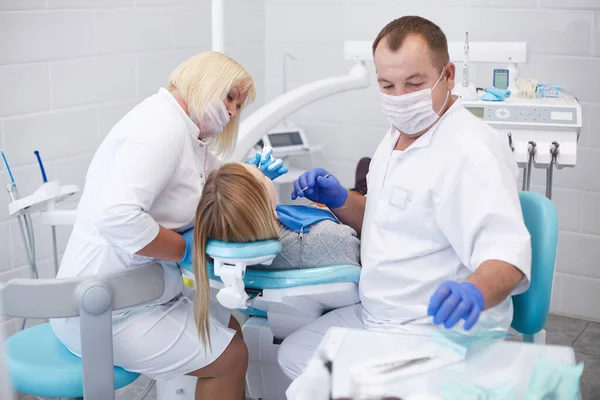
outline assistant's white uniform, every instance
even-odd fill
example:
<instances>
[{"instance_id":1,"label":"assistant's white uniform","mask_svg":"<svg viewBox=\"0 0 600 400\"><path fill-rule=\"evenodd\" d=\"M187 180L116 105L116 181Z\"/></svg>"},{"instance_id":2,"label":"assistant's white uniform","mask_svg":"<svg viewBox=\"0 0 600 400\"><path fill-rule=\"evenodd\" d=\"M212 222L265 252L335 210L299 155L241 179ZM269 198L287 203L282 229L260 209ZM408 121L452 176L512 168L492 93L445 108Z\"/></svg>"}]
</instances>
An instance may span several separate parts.
<instances>
[{"instance_id":1,"label":"assistant's white uniform","mask_svg":"<svg viewBox=\"0 0 600 400\"><path fill-rule=\"evenodd\" d=\"M521 293L529 287L531 256L530 237L522 217L517 185L518 167L506 139L493 129L475 117L457 100L431 129L404 151L394 150L400 134L393 128L387 133L374 154L367 179L368 191L361 240L362 269L359 286L361 304L332 311L291 335L282 343L278 360L286 373L294 379L301 373L328 328L334 326L427 334L436 327L430 323L398 325L405 320L426 315L430 297L444 280L463 280L487 260L501 260L516 266L526 275L512 295ZM499 305L482 313L480 318L493 319L499 326L508 328L512 320L512 300L508 298Z\"/></svg>"},{"instance_id":2,"label":"assistant's white uniform","mask_svg":"<svg viewBox=\"0 0 600 400\"><path fill-rule=\"evenodd\" d=\"M73 231L66 248L58 275L59 278L111 273L142 266L155 260L134 254L151 242L158 235L159 225L180 232L193 227L196 209L208 171L219 166L220 162L198 138L198 129L169 92L162 88L157 93L142 102L117 123L97 150L89 168ZM211 306L210 331L212 350L205 351L197 332L191 300L180 296L183 288L181 275L176 263L162 262L165 267L165 292L162 298L152 304L113 313L114 365L130 371L144 374L154 379L169 379L201 368L216 360L229 344L235 331L227 328L230 312L215 302ZM80 334L78 318L52 320L51 324L58 338L76 355L80 355Z\"/></svg>"}]
</instances>

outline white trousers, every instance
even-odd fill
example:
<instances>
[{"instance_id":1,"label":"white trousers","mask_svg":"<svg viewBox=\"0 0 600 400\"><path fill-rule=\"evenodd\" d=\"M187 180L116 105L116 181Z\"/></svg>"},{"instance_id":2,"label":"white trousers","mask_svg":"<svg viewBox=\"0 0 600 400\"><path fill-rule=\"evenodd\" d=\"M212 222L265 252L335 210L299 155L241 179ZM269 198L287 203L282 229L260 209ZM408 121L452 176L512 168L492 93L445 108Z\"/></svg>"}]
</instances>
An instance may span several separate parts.
<instances>
[{"instance_id":1,"label":"white trousers","mask_svg":"<svg viewBox=\"0 0 600 400\"><path fill-rule=\"evenodd\" d=\"M366 321L363 317L364 310L361 303L334 310L313 321L290 335L282 342L278 354L278 361L285 374L291 379L295 379L302 373L330 327L339 327L353 329L385 332L404 333L415 335L431 335L432 330L443 329L439 326L433 324L429 321L402 325L398 323L378 323ZM505 331L509 329L512 319L512 301L506 301L495 307L502 312L495 312L493 308L481 314L479 321L487 319L489 323Z\"/></svg>"},{"instance_id":2,"label":"white trousers","mask_svg":"<svg viewBox=\"0 0 600 400\"><path fill-rule=\"evenodd\" d=\"M352 329L366 329L362 320L362 306L360 303L331 311L288 336L281 344L278 354L278 361L282 369L287 376L292 379L296 379L303 371L324 337L328 329L332 327L344 327Z\"/></svg>"}]
</instances>

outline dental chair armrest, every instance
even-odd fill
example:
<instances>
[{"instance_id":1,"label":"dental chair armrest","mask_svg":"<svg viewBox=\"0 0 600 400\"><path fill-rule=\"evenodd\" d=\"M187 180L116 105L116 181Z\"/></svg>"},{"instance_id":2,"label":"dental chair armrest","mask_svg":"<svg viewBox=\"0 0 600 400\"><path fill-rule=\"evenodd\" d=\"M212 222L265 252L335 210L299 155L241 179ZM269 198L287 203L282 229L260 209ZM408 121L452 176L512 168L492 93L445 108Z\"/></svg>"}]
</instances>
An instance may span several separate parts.
<instances>
[{"instance_id":1,"label":"dental chair armrest","mask_svg":"<svg viewBox=\"0 0 600 400\"><path fill-rule=\"evenodd\" d=\"M80 315L80 304L77 296L78 288L87 286L95 281L104 285L111 294L111 310L117 310L143 304L159 299L164 292L164 278L163 267L159 264L151 264L112 274L87 276L77 278L55 279L13 279L4 284L0 284L0 303L2 307L0 314L12 317L45 319L75 317Z\"/></svg>"}]
</instances>

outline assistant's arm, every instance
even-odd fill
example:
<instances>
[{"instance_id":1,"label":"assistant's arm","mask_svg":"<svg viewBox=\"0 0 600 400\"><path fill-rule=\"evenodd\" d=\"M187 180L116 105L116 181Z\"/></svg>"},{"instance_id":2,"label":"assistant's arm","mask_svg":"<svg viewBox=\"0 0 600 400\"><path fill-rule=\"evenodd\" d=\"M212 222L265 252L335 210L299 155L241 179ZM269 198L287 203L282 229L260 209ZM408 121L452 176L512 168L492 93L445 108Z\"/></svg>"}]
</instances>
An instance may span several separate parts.
<instances>
[{"instance_id":1,"label":"assistant's arm","mask_svg":"<svg viewBox=\"0 0 600 400\"><path fill-rule=\"evenodd\" d=\"M159 231L156 237L148 244L135 253L138 255L177 262L181 260L185 252L186 244L183 236L159 225Z\"/></svg>"},{"instance_id":2,"label":"assistant's arm","mask_svg":"<svg viewBox=\"0 0 600 400\"><path fill-rule=\"evenodd\" d=\"M96 228L108 242L132 254L173 261L179 261L184 253L185 241L181 235L159 225L149 213L153 203L166 187L173 177L179 165L179 161L185 142L174 132L171 136L165 132L153 133L144 137L137 136L126 138L115 154L111 163L105 167L109 169L105 179L105 183L97 204Z\"/></svg>"}]
</instances>

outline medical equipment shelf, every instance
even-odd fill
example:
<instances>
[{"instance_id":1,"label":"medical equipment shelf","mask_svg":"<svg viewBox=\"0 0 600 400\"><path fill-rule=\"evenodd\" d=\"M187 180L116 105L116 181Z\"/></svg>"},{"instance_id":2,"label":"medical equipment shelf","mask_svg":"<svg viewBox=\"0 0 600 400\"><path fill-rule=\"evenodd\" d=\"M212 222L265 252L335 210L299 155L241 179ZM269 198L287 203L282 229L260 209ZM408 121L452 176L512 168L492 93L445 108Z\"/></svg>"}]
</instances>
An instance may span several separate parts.
<instances>
[{"instance_id":1,"label":"medical equipment shelf","mask_svg":"<svg viewBox=\"0 0 600 400\"><path fill-rule=\"evenodd\" d=\"M582 126L582 111L581 106L575 97L567 95L561 98L554 98L532 99L511 97L499 102L494 102L478 100L472 101L462 101L463 106L478 118L485 122L507 137L507 141L514 155L519 166L523 168L523 190L529 190L532 167L546 169L546 197L552 198L553 168L574 167L577 162L577 149L579 136Z\"/></svg>"}]
</instances>

